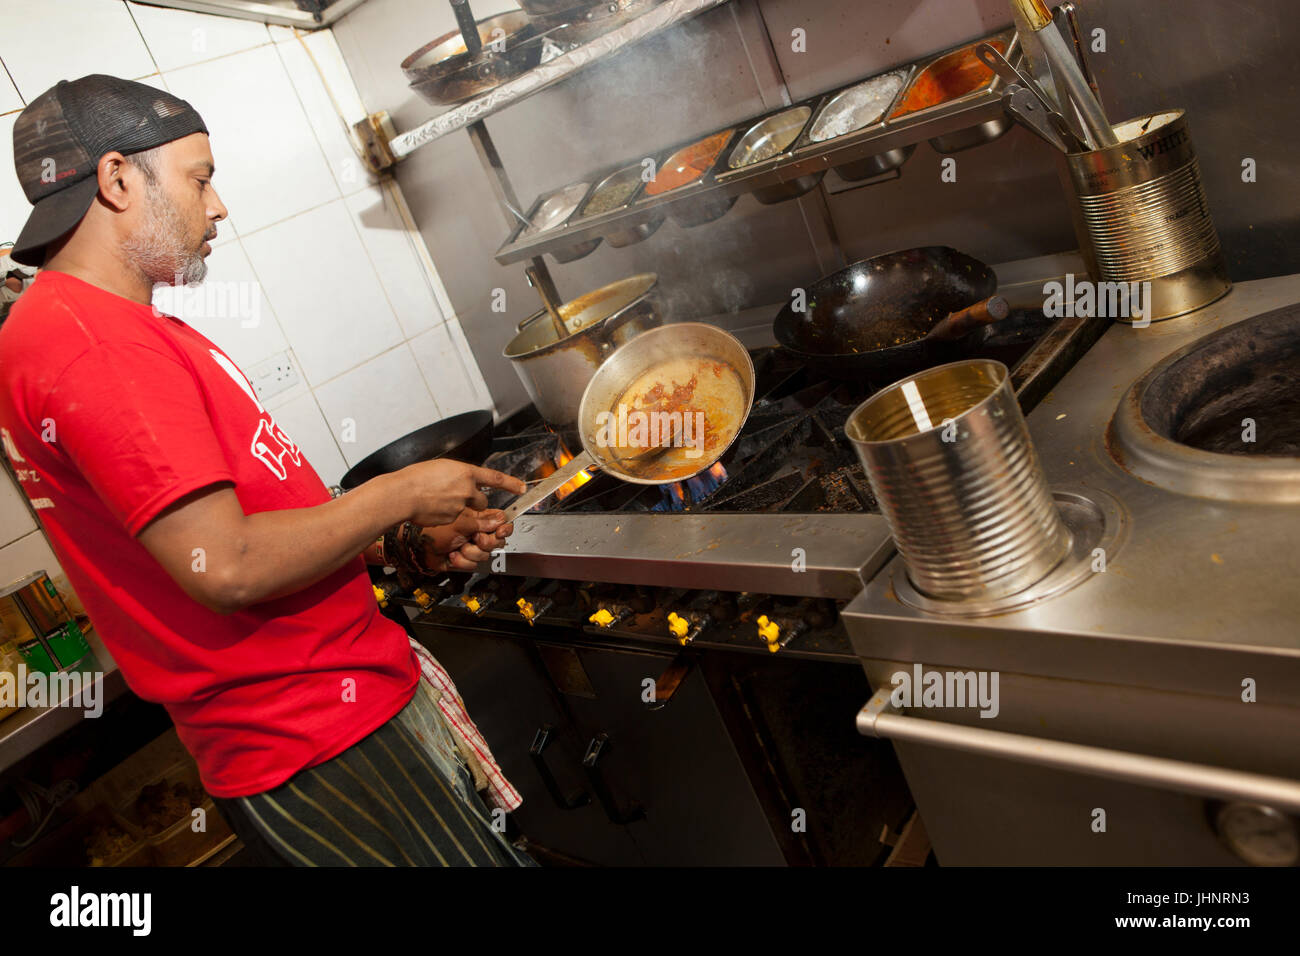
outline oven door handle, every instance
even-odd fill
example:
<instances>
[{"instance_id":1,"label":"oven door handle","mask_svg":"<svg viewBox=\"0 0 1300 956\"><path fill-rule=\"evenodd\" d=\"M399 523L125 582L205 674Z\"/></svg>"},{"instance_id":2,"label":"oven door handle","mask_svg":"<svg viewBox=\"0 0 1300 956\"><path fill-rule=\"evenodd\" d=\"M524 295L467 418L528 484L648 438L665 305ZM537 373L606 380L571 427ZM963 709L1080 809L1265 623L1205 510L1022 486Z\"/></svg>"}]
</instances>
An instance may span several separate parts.
<instances>
[{"instance_id":1,"label":"oven door handle","mask_svg":"<svg viewBox=\"0 0 1300 956\"><path fill-rule=\"evenodd\" d=\"M572 810L588 805L591 799L586 792L580 790L570 795L564 794L546 762L544 751L550 742L555 728L550 725L544 725L538 729L529 750L529 755L540 776L547 791L558 808L564 810Z\"/></svg>"},{"instance_id":2,"label":"oven door handle","mask_svg":"<svg viewBox=\"0 0 1300 956\"><path fill-rule=\"evenodd\" d=\"M906 716L898 711L890 700L891 690L882 689L860 710L856 718L857 731L866 736L935 746L1155 788L1190 793L1222 800L1251 802L1300 814L1300 781L1122 751Z\"/></svg>"}]
</instances>

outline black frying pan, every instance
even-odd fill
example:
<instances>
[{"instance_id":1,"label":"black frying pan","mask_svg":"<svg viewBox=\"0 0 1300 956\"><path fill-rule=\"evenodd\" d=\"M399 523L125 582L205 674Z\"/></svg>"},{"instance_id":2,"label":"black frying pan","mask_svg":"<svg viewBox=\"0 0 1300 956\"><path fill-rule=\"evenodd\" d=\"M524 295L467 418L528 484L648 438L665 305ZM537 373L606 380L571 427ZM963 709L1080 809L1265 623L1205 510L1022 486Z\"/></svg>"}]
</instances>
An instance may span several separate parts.
<instances>
[{"instance_id":1,"label":"black frying pan","mask_svg":"<svg viewBox=\"0 0 1300 956\"><path fill-rule=\"evenodd\" d=\"M490 411L472 411L451 417L421 428L402 437L371 454L347 471L340 483L342 489L349 490L379 475L393 472L420 461L447 458L480 466L490 453L493 435L493 417Z\"/></svg>"},{"instance_id":2,"label":"black frying pan","mask_svg":"<svg viewBox=\"0 0 1300 956\"><path fill-rule=\"evenodd\" d=\"M774 319L774 332L778 343L805 365L833 377L891 381L908 373L958 358L969 336L950 340L924 339L929 330L949 315L989 298L997 289L997 277L986 264L948 247L939 246L903 250L860 261L821 279L805 290L805 310L796 312L794 296Z\"/></svg>"}]
</instances>

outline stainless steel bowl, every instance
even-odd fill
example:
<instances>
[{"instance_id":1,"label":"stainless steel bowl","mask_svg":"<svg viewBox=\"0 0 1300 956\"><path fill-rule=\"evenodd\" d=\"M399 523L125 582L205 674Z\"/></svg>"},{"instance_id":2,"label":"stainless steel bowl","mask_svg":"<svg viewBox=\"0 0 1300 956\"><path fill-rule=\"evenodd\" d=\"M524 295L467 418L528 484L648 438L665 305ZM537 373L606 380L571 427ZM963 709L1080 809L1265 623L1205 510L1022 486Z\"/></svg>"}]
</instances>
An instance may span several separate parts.
<instances>
[{"instance_id":1,"label":"stainless steel bowl","mask_svg":"<svg viewBox=\"0 0 1300 956\"><path fill-rule=\"evenodd\" d=\"M825 177L826 170L822 169L812 173L806 174L778 184L755 189L752 194L759 203L771 205L797 198L809 192L818 186Z\"/></svg>"},{"instance_id":2,"label":"stainless steel bowl","mask_svg":"<svg viewBox=\"0 0 1300 956\"><path fill-rule=\"evenodd\" d=\"M721 218L736 203L738 196L723 197L715 194L703 196L693 200L676 204L671 207L668 214L678 225L689 228L707 223Z\"/></svg>"},{"instance_id":3,"label":"stainless steel bowl","mask_svg":"<svg viewBox=\"0 0 1300 956\"><path fill-rule=\"evenodd\" d=\"M907 84L908 70L901 70L887 73L856 84L836 94L823 104L809 133L809 142L820 143L855 133L881 122ZM878 110L867 110L869 98L879 104Z\"/></svg>"},{"instance_id":4,"label":"stainless steel bowl","mask_svg":"<svg viewBox=\"0 0 1300 956\"><path fill-rule=\"evenodd\" d=\"M574 213L582 204L589 191L589 183L575 183L555 191L539 201L529 215L529 224L520 231L518 240L531 240L559 230L572 218ZM557 262L564 263L570 262L589 254L599 246L601 238L597 238L554 249L549 252Z\"/></svg>"},{"instance_id":5,"label":"stainless steel bowl","mask_svg":"<svg viewBox=\"0 0 1300 956\"><path fill-rule=\"evenodd\" d=\"M642 188L641 176L643 167L638 163L615 171L596 184L578 214L580 218L599 215L625 208L636 199ZM604 238L613 247L622 248L644 240L654 233L665 221L665 214L657 209L648 219L631 226L627 226L606 234ZM624 189L635 184L623 200L594 213L588 209L602 193L611 189Z\"/></svg>"},{"instance_id":6,"label":"stainless steel bowl","mask_svg":"<svg viewBox=\"0 0 1300 956\"><path fill-rule=\"evenodd\" d=\"M728 158L728 168L734 170L770 161L789 151L806 127L813 111L808 106L798 106L768 117L753 126L742 136ZM753 194L758 201L765 204L773 204L796 198L815 188L824 179L825 169L784 182L755 189Z\"/></svg>"},{"instance_id":7,"label":"stainless steel bowl","mask_svg":"<svg viewBox=\"0 0 1300 956\"><path fill-rule=\"evenodd\" d=\"M952 153L990 142L997 139L1011 128L1013 121L1008 117L998 117L975 126L929 139L930 145L939 153Z\"/></svg>"},{"instance_id":8,"label":"stainless steel bowl","mask_svg":"<svg viewBox=\"0 0 1300 956\"><path fill-rule=\"evenodd\" d=\"M806 126L812 112L810 107L798 106L770 116L753 125L740 139L732 150L727 162L728 168L733 170L774 159L789 150Z\"/></svg>"},{"instance_id":9,"label":"stainless steel bowl","mask_svg":"<svg viewBox=\"0 0 1300 956\"><path fill-rule=\"evenodd\" d=\"M916 148L916 143L904 147L900 147L878 154L837 166L836 171L844 180L857 181L875 177L901 166L912 154Z\"/></svg>"},{"instance_id":10,"label":"stainless steel bowl","mask_svg":"<svg viewBox=\"0 0 1300 956\"><path fill-rule=\"evenodd\" d=\"M606 234L605 239L613 248L623 248L642 241L655 233L665 221L665 214L661 211L656 211L650 218L631 226Z\"/></svg>"}]
</instances>

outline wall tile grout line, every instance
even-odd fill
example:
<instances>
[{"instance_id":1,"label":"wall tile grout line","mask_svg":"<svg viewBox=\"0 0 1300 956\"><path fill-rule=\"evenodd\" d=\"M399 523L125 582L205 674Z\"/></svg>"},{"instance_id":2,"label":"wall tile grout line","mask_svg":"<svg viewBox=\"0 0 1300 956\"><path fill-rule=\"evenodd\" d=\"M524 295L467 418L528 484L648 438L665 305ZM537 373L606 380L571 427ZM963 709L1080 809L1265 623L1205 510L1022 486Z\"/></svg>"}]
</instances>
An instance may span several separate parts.
<instances>
[{"instance_id":1,"label":"wall tile grout line","mask_svg":"<svg viewBox=\"0 0 1300 956\"><path fill-rule=\"evenodd\" d=\"M155 57L152 49L139 24L134 15L133 4L122 0L124 6L128 15L140 38L142 44L155 68L155 72L161 75L162 71Z\"/></svg>"},{"instance_id":2,"label":"wall tile grout line","mask_svg":"<svg viewBox=\"0 0 1300 956\"><path fill-rule=\"evenodd\" d=\"M25 109L28 101L19 88L14 78L7 65L0 59L0 66L3 66L6 75L13 86L16 94L24 106L18 110L10 111L9 112L21 112L21 109ZM8 113L2 115L10 115Z\"/></svg>"}]
</instances>

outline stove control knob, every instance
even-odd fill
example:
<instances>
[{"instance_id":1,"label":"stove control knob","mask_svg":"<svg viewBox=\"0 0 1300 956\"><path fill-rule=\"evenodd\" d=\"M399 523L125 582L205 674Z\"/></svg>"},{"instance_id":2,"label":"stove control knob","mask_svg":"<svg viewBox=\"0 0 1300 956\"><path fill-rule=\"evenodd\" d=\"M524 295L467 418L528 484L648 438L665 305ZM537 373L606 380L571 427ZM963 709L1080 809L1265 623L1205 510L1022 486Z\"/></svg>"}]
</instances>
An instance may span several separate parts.
<instances>
[{"instance_id":1,"label":"stove control knob","mask_svg":"<svg viewBox=\"0 0 1300 956\"><path fill-rule=\"evenodd\" d=\"M381 608L387 607L388 603L388 595L384 588L378 585L372 585L374 596Z\"/></svg>"},{"instance_id":2,"label":"stove control knob","mask_svg":"<svg viewBox=\"0 0 1300 956\"><path fill-rule=\"evenodd\" d=\"M489 606L495 602L496 598L495 594L486 594L481 596L469 594L462 594L460 598L463 605L470 611L477 616L482 614Z\"/></svg>"},{"instance_id":3,"label":"stove control knob","mask_svg":"<svg viewBox=\"0 0 1300 956\"><path fill-rule=\"evenodd\" d=\"M521 597L515 602L521 616L533 627L536 620L552 607L552 601L546 598L542 598L535 603Z\"/></svg>"},{"instance_id":4,"label":"stove control knob","mask_svg":"<svg viewBox=\"0 0 1300 956\"><path fill-rule=\"evenodd\" d=\"M673 636L684 646L698 637L710 620L706 615L688 611L683 614L672 612L668 615L667 622L668 631Z\"/></svg>"},{"instance_id":5,"label":"stove control knob","mask_svg":"<svg viewBox=\"0 0 1300 956\"><path fill-rule=\"evenodd\" d=\"M762 614L757 620L758 635L766 644L769 651L774 654L787 645L799 634L806 630L803 621L788 618L777 620Z\"/></svg>"},{"instance_id":6,"label":"stove control knob","mask_svg":"<svg viewBox=\"0 0 1300 956\"><path fill-rule=\"evenodd\" d=\"M428 609L433 602L431 597L423 589L417 588L413 592L413 597L422 609Z\"/></svg>"},{"instance_id":7,"label":"stove control knob","mask_svg":"<svg viewBox=\"0 0 1300 956\"><path fill-rule=\"evenodd\" d=\"M615 621L615 617L608 609L602 608L589 617L590 622L602 628L609 628Z\"/></svg>"}]
</instances>

